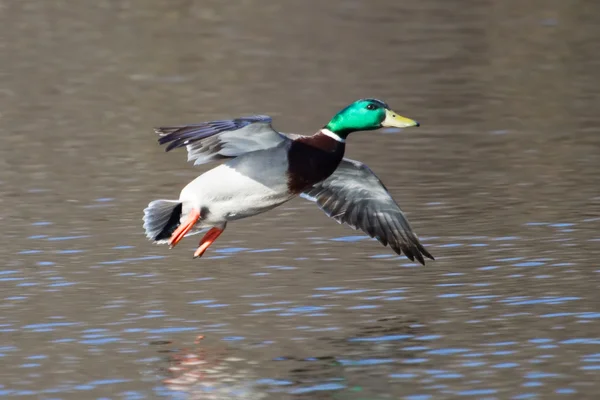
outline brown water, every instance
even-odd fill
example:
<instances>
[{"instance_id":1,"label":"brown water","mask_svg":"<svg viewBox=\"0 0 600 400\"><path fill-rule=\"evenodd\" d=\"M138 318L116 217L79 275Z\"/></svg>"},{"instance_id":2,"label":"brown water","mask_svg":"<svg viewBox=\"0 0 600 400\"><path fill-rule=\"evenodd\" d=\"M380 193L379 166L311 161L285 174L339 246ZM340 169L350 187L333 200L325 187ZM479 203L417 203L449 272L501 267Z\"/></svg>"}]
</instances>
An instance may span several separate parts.
<instances>
[{"instance_id":1,"label":"brown water","mask_svg":"<svg viewBox=\"0 0 600 400\"><path fill-rule=\"evenodd\" d=\"M0 396L29 398L196 399L401 399L490 398L506 399L595 398L600 388L600 188L600 101L599 2L590 0L484 1L456 3L445 0L403 1L157 1L20 1L0 1L0 190L3 264L0 275ZM297 199L267 214L232 224L203 259L192 260L195 238L170 251L147 242L141 227L142 210L152 198L176 198L181 188L204 169L191 168L182 152L163 153L151 127L258 113L273 115L277 129L311 134L340 108L359 97L377 97L422 123L421 129L354 134L349 143L349 156L367 162L387 185L436 259L423 268L325 217L312 203Z\"/></svg>"}]
</instances>

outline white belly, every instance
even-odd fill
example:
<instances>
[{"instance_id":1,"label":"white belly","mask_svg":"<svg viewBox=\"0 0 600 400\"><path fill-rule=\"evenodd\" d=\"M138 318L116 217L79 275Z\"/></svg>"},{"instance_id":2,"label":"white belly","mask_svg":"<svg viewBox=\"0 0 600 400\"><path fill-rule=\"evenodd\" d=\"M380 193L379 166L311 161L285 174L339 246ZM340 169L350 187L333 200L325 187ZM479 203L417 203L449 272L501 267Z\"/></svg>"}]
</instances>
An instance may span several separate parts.
<instances>
[{"instance_id":1,"label":"white belly","mask_svg":"<svg viewBox=\"0 0 600 400\"><path fill-rule=\"evenodd\" d=\"M272 160L260 160L260 158L252 160L245 160L241 157L229 161L203 174L187 185L182 191L180 197L184 204L184 215L190 207L205 208L207 213L204 219L199 223L200 227L217 225L224 222L249 217L269 210L289 200L295 196L288 194L287 178L284 165L274 165Z\"/></svg>"}]
</instances>

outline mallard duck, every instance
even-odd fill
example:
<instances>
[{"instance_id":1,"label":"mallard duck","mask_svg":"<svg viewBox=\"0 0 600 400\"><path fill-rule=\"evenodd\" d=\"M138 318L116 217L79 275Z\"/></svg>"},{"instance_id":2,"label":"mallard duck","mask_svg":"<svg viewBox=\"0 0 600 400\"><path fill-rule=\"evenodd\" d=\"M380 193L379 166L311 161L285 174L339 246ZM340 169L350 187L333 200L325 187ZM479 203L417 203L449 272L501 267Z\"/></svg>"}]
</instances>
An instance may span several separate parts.
<instances>
[{"instance_id":1,"label":"mallard duck","mask_svg":"<svg viewBox=\"0 0 600 400\"><path fill-rule=\"evenodd\" d=\"M377 99L360 99L340 111L321 129L311 136L279 133L272 126L272 119L268 116L260 115L188 125L161 127L154 129L160 136L159 143L166 146L166 152L182 147L187 148L188 160L196 165L225 160L222 164L202 174L182 189L178 200L153 200L144 211L144 229L148 238L157 243L168 243L172 249L186 236L208 229L194 253L194 258L202 256L208 248L224 231L228 222L256 215L272 209L299 195L313 201L330 217L355 229L360 229L397 253L424 264L424 256L433 260L433 256L423 247L404 215L381 181L365 164L344 157L345 143L349 134L356 131L367 131L385 127L401 128L419 126L418 122L402 116L391 110L387 104Z\"/></svg>"}]
</instances>

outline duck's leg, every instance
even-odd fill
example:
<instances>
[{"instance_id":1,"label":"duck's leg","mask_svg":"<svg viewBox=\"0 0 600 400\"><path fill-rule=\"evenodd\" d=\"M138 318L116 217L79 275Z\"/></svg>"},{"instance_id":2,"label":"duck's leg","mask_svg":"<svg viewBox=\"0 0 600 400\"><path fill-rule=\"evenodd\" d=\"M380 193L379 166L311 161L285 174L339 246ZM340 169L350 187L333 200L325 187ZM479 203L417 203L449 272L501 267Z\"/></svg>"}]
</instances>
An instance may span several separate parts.
<instances>
[{"instance_id":1,"label":"duck's leg","mask_svg":"<svg viewBox=\"0 0 600 400\"><path fill-rule=\"evenodd\" d=\"M183 223L178 226L171 236L168 242L171 248L175 247L180 240L189 232L200 218L200 210L196 209L192 209L189 213L187 220Z\"/></svg>"},{"instance_id":2,"label":"duck's leg","mask_svg":"<svg viewBox=\"0 0 600 400\"><path fill-rule=\"evenodd\" d=\"M208 248L223 232L225 228L225 224L218 227L214 227L209 230L204 236L201 240L197 249L194 254L194 258L201 257Z\"/></svg>"}]
</instances>

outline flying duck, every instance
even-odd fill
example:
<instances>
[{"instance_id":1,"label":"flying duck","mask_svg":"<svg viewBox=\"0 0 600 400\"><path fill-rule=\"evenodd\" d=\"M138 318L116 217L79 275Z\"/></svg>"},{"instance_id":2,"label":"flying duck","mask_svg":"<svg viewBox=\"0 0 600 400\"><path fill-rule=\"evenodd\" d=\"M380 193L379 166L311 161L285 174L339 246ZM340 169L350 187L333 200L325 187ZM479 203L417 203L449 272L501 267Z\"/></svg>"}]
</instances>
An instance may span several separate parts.
<instances>
[{"instance_id":1,"label":"flying duck","mask_svg":"<svg viewBox=\"0 0 600 400\"><path fill-rule=\"evenodd\" d=\"M432 255L423 247L406 218L381 181L365 164L344 157L346 139L351 132L373 130L383 127L401 128L419 126L418 122L396 114L385 102L375 99L360 99L340 111L321 129L311 136L281 133L273 129L271 117L260 115L188 125L155 128L161 145L167 145L166 152L181 147L187 148L188 160L196 165L217 161L225 161L218 166L200 175L183 188L178 200L153 200L144 211L143 225L147 237L154 242L169 244L172 249L186 236L208 229L194 253L194 258L202 256L208 248L224 231L228 222L253 216L268 211L298 196L314 201L328 216L355 229L359 229L397 253L424 264L424 257L434 260Z\"/></svg>"}]
</instances>

